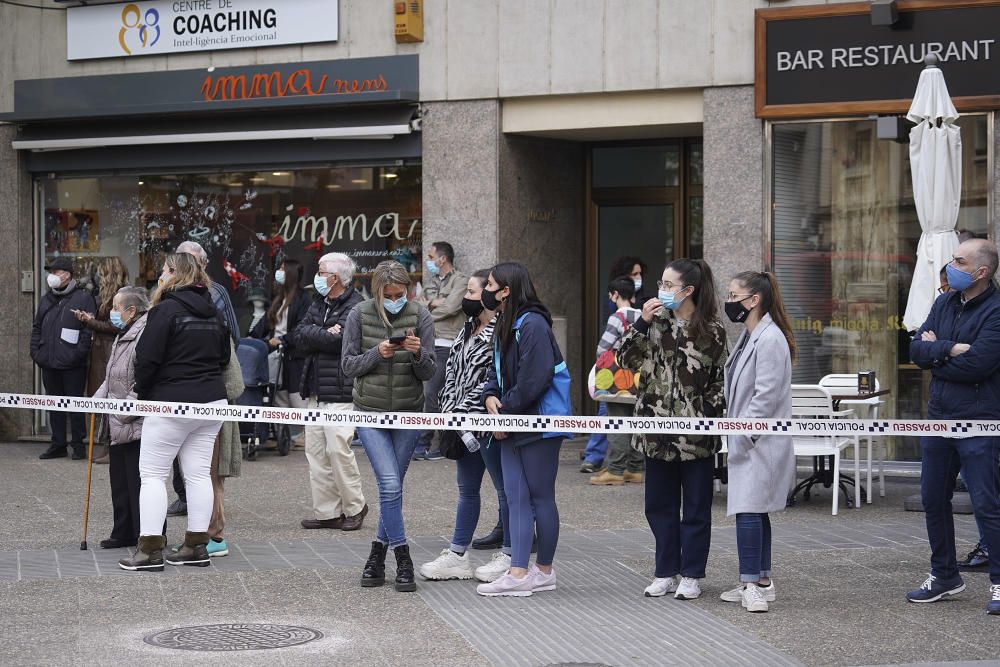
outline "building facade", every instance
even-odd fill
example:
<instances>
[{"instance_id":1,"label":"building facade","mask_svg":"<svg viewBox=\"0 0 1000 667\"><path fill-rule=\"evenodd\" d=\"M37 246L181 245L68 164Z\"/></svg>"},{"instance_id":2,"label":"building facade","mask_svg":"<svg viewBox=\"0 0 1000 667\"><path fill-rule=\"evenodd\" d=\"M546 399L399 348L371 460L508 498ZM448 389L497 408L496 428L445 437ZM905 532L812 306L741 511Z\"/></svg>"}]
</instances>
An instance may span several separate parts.
<instances>
[{"instance_id":1,"label":"building facade","mask_svg":"<svg viewBox=\"0 0 1000 667\"><path fill-rule=\"evenodd\" d=\"M27 352L31 317L44 282L43 261L55 254L72 255L82 275L102 256L122 256L136 285L154 282L162 254L187 237L204 242L210 253L210 274L228 287L238 308L251 287L270 289L274 266L284 255L305 261L308 281L321 252L342 250L357 258L363 290L366 271L387 256L404 262L418 282L430 242L451 241L465 273L508 259L526 263L554 315L578 391L578 410L593 411L582 387L600 331L608 269L616 255L638 255L649 265L648 286L674 256L705 257L714 268L721 291L730 275L745 269L774 268L782 282L802 351L794 381L812 383L827 373L872 369L890 393L883 416L920 416L926 401L925 380L908 361L901 318L919 236L905 143L877 137L874 115L904 114L906 94L886 93L886 81L914 90L928 44L939 43L945 77L983 84L962 96L963 202L958 228L996 239L1000 217L996 155L1000 82L976 74L999 59L988 22L998 2L898 2L899 18L892 26L872 25L868 3L742 0L423 0L421 42L396 42L395 2L284 0L270 16L265 3L248 0L111 3L78 8L45 0L47 11L0 4L0 228L6 241L0 272L0 298L14 313L3 321L9 343L0 352L4 389L28 392L41 389ZM29 414L4 411L0 423L8 437L44 430ZM915 457L913 444L898 440L895 456Z\"/></svg>"}]
</instances>

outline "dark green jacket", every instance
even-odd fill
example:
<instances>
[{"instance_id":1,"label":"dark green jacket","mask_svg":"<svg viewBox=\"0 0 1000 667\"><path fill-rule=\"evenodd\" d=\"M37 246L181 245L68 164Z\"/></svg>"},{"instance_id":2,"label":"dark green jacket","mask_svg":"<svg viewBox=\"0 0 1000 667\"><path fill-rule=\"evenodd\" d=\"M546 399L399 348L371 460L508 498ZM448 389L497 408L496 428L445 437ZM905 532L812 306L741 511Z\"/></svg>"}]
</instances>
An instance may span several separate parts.
<instances>
[{"instance_id":1,"label":"dark green jacket","mask_svg":"<svg viewBox=\"0 0 1000 667\"><path fill-rule=\"evenodd\" d=\"M625 335L616 356L619 366L639 372L639 388L634 417L723 417L725 408L724 387L724 369L728 348L725 330L719 321L713 322L704 336L697 340L690 339L672 311L663 308L648 325L640 317ZM651 458L669 461L701 459L714 455L722 447L719 436L657 434L637 433L632 436L632 446Z\"/></svg>"},{"instance_id":2,"label":"dark green jacket","mask_svg":"<svg viewBox=\"0 0 1000 667\"><path fill-rule=\"evenodd\" d=\"M354 378L353 402L360 410L381 412L394 411L420 412L424 406L423 382L433 378L435 371L435 337L433 320L425 307L410 301L398 315L388 315L392 327L387 327L377 311L375 299L370 299L357 305L348 316L343 332L341 367L345 375ZM411 353L399 349L390 360L382 359L377 348L379 343L393 336L404 335L409 330L413 330L421 340L421 353L418 359Z\"/></svg>"}]
</instances>

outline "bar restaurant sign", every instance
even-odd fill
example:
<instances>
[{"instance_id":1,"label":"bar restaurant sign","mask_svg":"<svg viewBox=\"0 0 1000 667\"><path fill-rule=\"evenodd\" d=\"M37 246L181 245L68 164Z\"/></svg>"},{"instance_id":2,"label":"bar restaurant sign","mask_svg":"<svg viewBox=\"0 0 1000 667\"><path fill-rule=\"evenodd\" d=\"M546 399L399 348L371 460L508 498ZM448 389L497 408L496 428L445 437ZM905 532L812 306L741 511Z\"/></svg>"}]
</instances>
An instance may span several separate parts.
<instances>
[{"instance_id":1,"label":"bar restaurant sign","mask_svg":"<svg viewBox=\"0 0 1000 667\"><path fill-rule=\"evenodd\" d=\"M955 105L961 111L1000 109L1000 0L899 0L899 20L892 26L872 25L869 2L756 10L755 98L758 118L795 118L907 112L927 53L937 54Z\"/></svg>"},{"instance_id":2,"label":"bar restaurant sign","mask_svg":"<svg viewBox=\"0 0 1000 667\"><path fill-rule=\"evenodd\" d=\"M67 60L73 60L138 56L337 41L338 37L338 0L151 0L143 2L72 7L67 10Z\"/></svg>"}]
</instances>

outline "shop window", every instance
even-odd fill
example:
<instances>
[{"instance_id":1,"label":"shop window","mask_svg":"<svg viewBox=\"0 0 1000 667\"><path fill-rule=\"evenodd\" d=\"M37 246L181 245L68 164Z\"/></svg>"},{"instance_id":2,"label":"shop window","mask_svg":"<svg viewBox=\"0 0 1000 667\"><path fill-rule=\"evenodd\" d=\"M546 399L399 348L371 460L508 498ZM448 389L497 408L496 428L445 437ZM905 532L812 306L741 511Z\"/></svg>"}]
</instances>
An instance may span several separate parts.
<instances>
[{"instance_id":1,"label":"shop window","mask_svg":"<svg viewBox=\"0 0 1000 667\"><path fill-rule=\"evenodd\" d=\"M772 216L773 263L795 331L800 357L792 372L795 383L814 383L827 374L874 370L882 384L892 389L879 416L906 418L925 416L928 376L910 363L908 356L909 335L901 326L921 231L914 204L907 144L877 140L871 119L829 122L780 123L772 125ZM957 228L985 238L988 229L987 116L966 114L959 121L963 144L963 191ZM895 456L902 459L919 458L915 442L897 437Z\"/></svg>"},{"instance_id":2,"label":"shop window","mask_svg":"<svg viewBox=\"0 0 1000 667\"><path fill-rule=\"evenodd\" d=\"M371 271L378 262L392 257L408 267L418 290L421 267L421 170L419 166L359 166L317 169L277 170L224 173L62 178L39 180L43 203L41 218L45 258L61 255L72 256L82 283L93 287L96 259L117 255L125 261L134 285L153 287L159 275L163 257L185 239L200 242L209 254L209 276L229 289L236 310L244 310L247 290L255 287L271 292L274 270L286 256L301 260L306 267L305 286L310 287L319 257L328 252L344 252L357 261L356 288L368 295Z\"/></svg>"},{"instance_id":3,"label":"shop window","mask_svg":"<svg viewBox=\"0 0 1000 667\"><path fill-rule=\"evenodd\" d=\"M592 188L641 187L672 187L680 185L680 147L677 143L663 145L598 147L593 149L593 163Z\"/></svg>"}]
</instances>

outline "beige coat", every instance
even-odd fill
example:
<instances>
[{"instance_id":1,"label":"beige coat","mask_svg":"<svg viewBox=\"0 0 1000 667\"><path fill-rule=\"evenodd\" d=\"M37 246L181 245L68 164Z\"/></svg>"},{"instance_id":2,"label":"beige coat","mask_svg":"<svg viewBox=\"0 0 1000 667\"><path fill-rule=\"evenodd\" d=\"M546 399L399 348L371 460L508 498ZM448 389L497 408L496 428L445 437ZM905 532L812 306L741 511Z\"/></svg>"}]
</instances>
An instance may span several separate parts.
<instances>
[{"instance_id":1,"label":"beige coat","mask_svg":"<svg viewBox=\"0 0 1000 667\"><path fill-rule=\"evenodd\" d=\"M94 398L135 399L134 385L135 381L134 372L135 350L137 342L145 327L146 315L142 314L127 331L115 338L110 348L104 381L94 394ZM140 440L143 419L137 416L119 415L108 415L111 445L116 445Z\"/></svg>"}]
</instances>

